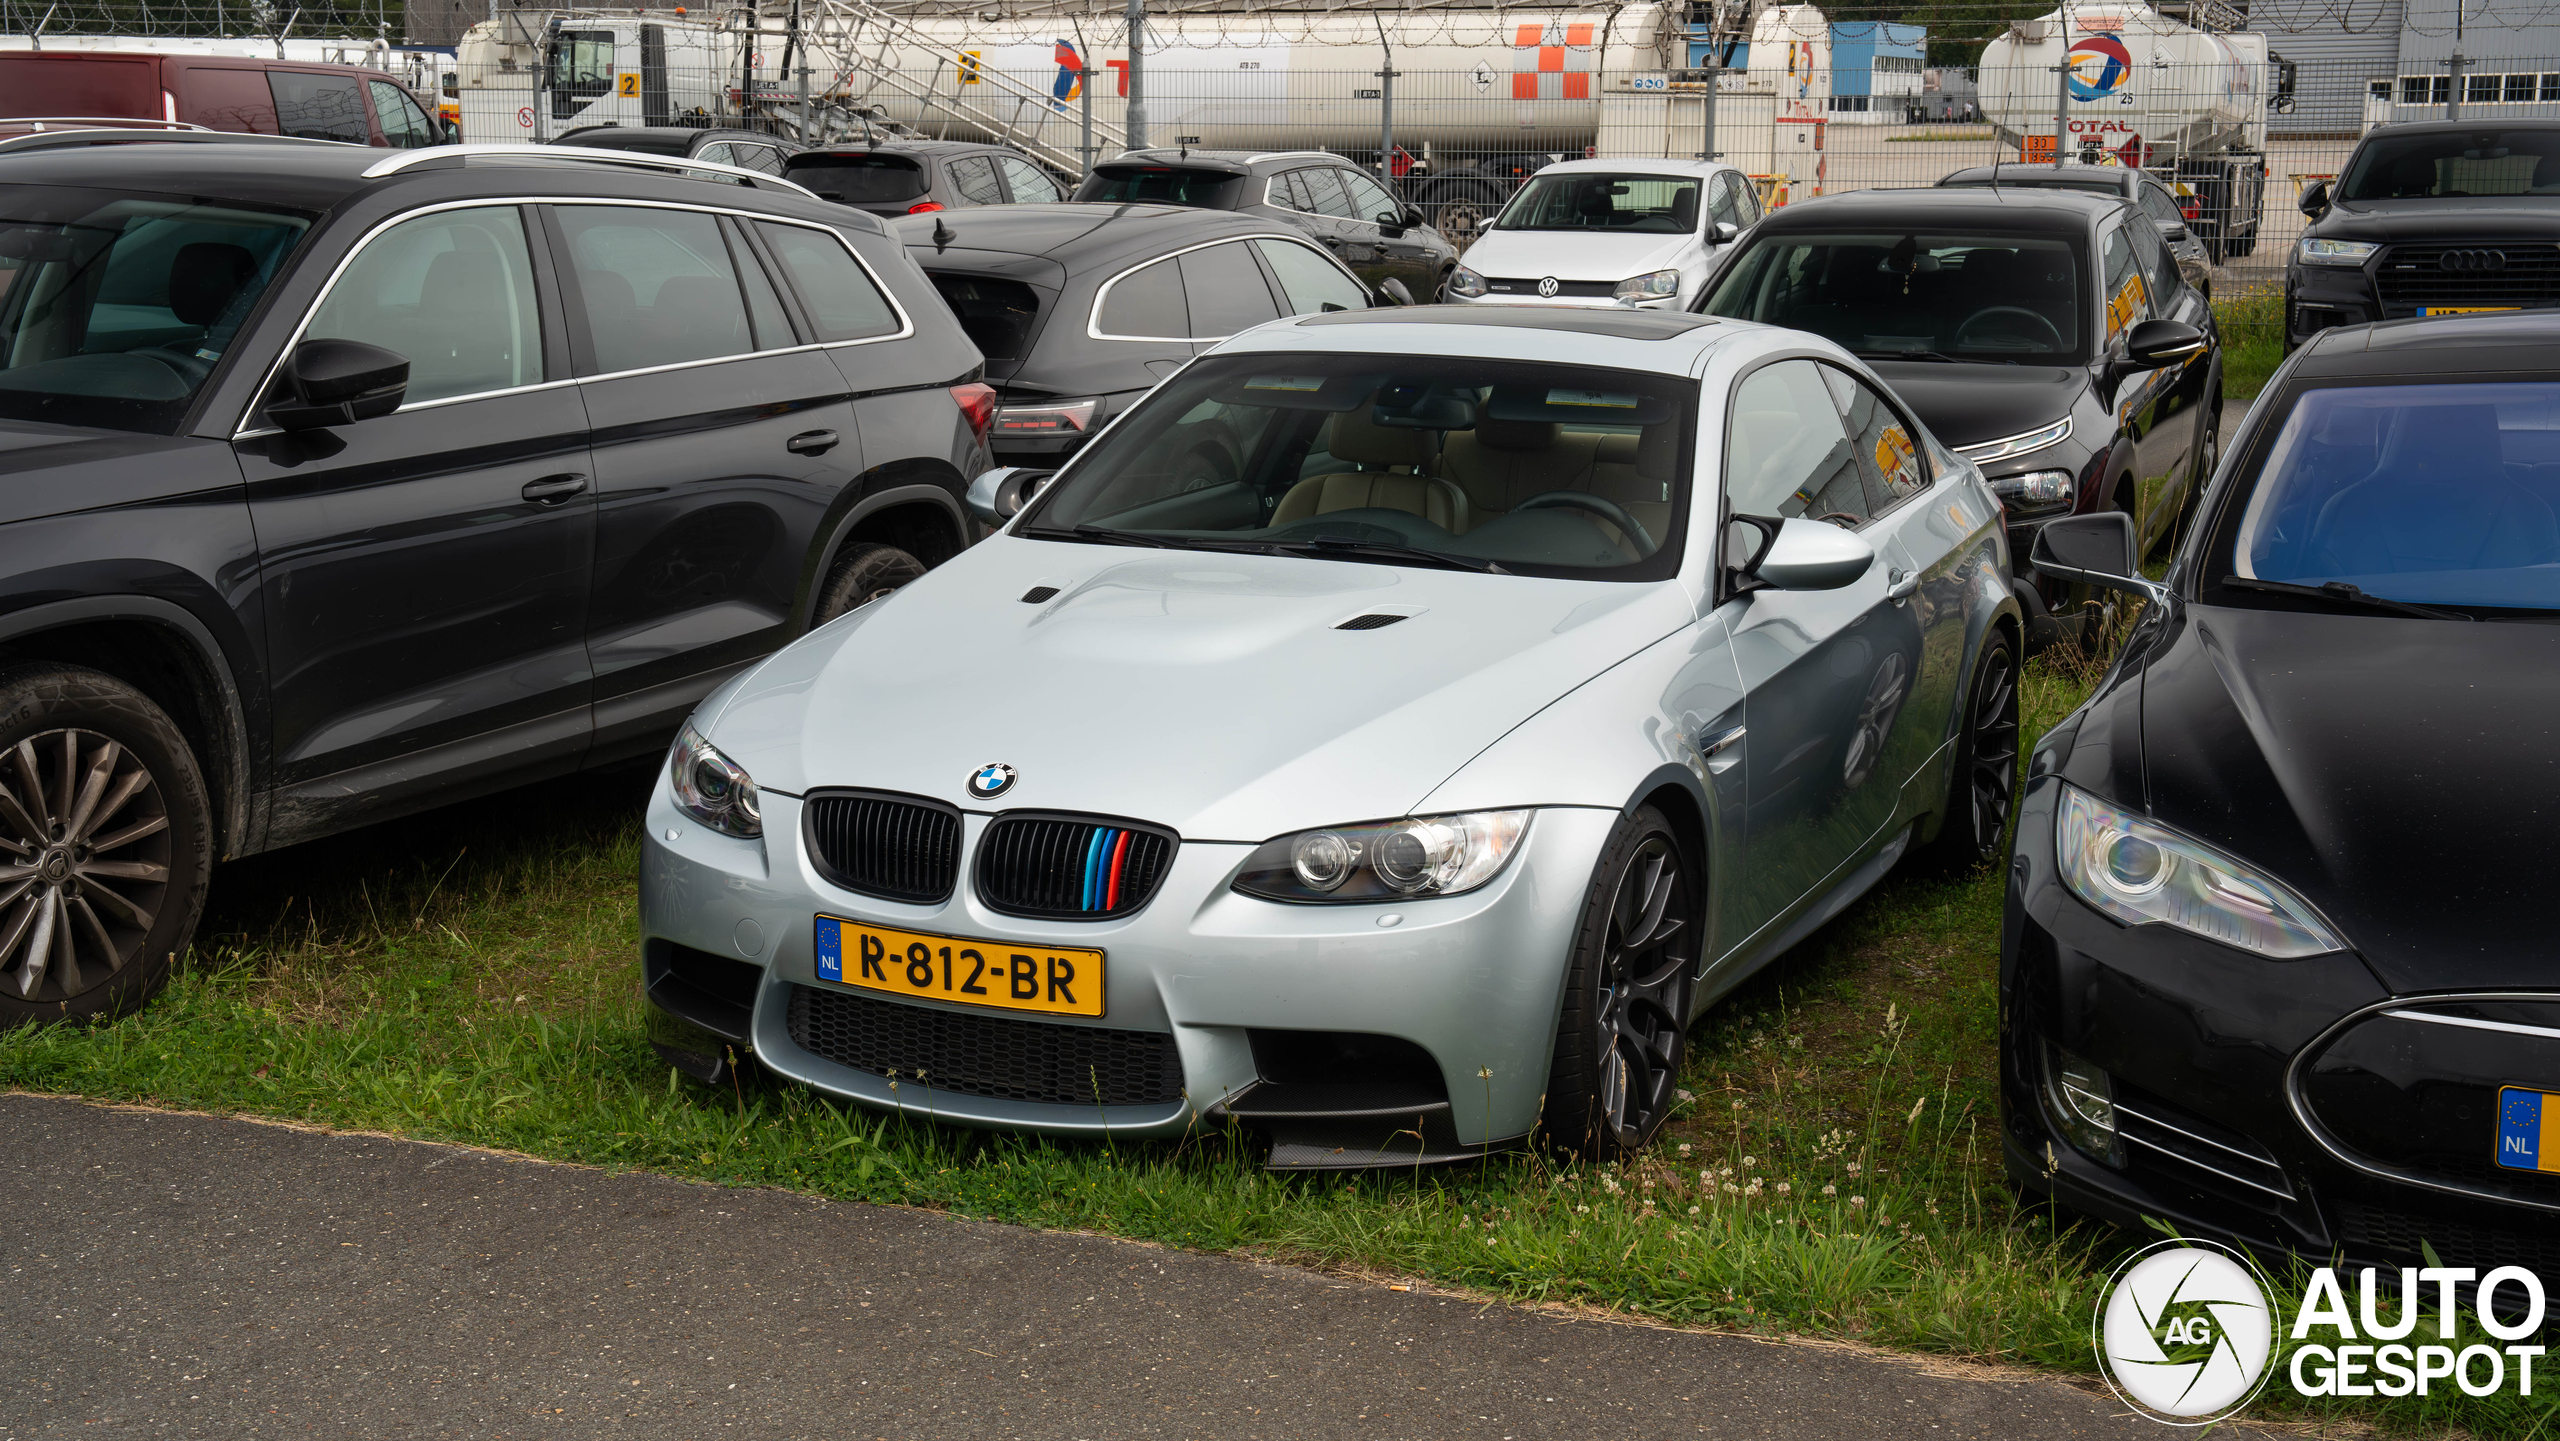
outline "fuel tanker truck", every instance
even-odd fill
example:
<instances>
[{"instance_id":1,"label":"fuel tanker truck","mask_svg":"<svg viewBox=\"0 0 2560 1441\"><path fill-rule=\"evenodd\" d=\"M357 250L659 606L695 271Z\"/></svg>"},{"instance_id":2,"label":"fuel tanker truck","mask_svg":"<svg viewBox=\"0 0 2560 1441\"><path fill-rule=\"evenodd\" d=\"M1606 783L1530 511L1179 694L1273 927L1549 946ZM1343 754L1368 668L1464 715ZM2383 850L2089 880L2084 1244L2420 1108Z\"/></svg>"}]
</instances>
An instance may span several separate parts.
<instances>
[{"instance_id":1,"label":"fuel tanker truck","mask_svg":"<svg viewBox=\"0 0 2560 1441\"><path fill-rule=\"evenodd\" d=\"M2266 36L2258 33L2205 31L2170 19L2138 4L2118 4L2057 11L2018 25L1986 45L1979 65L1979 104L2001 140L2027 161L2054 161L2059 120L2063 160L2149 168L2168 185L2214 263L2254 250L2262 219L2266 171L2264 150L2272 80Z\"/></svg>"},{"instance_id":2,"label":"fuel tanker truck","mask_svg":"<svg viewBox=\"0 0 2560 1441\"><path fill-rule=\"evenodd\" d=\"M1233 10L1153 16L1146 23L1141 86L1148 144L1219 150L1327 149L1373 165L1383 148L1408 197L1459 238L1502 203L1525 175L1562 157L1697 155L1705 145L1705 82L1688 66L1706 27L1683 25L1680 4L1631 3L1579 9ZM897 13L862 0L805 0L795 29L788 8L689 18L682 11L512 10L469 29L460 45L458 78L466 140L552 140L589 124L753 123L811 143L905 134L1009 143L1071 176L1127 147L1130 87L1125 24L1118 11L981 18ZM1717 88L1719 154L1758 175L1779 201L1820 185L1820 128L1828 97L1829 25L1811 4L1747 9L1737 34L1750 37Z\"/></svg>"}]
</instances>

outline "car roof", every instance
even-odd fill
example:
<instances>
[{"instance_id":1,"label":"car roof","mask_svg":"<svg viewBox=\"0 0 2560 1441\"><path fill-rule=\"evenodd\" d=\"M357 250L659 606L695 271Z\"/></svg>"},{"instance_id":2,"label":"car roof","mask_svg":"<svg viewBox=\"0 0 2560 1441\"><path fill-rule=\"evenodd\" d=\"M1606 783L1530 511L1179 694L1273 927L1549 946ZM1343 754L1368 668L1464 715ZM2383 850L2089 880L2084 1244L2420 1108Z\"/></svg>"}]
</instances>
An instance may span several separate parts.
<instances>
[{"instance_id":1,"label":"car roof","mask_svg":"<svg viewBox=\"0 0 2560 1441\"><path fill-rule=\"evenodd\" d=\"M1128 151L1098 162L1097 167L1114 165L1135 164L1193 168L1240 174L1249 173L1255 161L1280 158L1276 153L1167 148ZM1339 157L1306 151L1302 158L1339 159ZM1300 153L1290 152L1288 158L1300 158Z\"/></svg>"},{"instance_id":2,"label":"car roof","mask_svg":"<svg viewBox=\"0 0 2560 1441\"><path fill-rule=\"evenodd\" d=\"M713 127L601 125L580 128L556 137L549 143L614 147L637 142L652 141L677 145L675 153L680 154L696 140L745 140L778 145L788 143L774 136L734 127Z\"/></svg>"},{"instance_id":3,"label":"car roof","mask_svg":"<svg viewBox=\"0 0 2560 1441\"><path fill-rule=\"evenodd\" d=\"M1718 171L1738 168L1729 164L1693 158L1604 159L1567 160L1542 167L1536 174L1577 173L1660 174L1705 176Z\"/></svg>"},{"instance_id":4,"label":"car roof","mask_svg":"<svg viewBox=\"0 0 2560 1441\"><path fill-rule=\"evenodd\" d=\"M2401 320L2329 329L2312 338L2297 357L2290 378L2530 371L2560 371L2560 311L2521 311Z\"/></svg>"},{"instance_id":5,"label":"car roof","mask_svg":"<svg viewBox=\"0 0 2560 1441\"><path fill-rule=\"evenodd\" d=\"M1134 203L1060 202L969 207L898 218L888 224L893 236L918 253L918 263L931 266L935 258L937 225L949 239L947 249L1048 256L1075 270L1231 236L1286 234L1270 221L1249 215L1190 207Z\"/></svg>"},{"instance_id":6,"label":"car roof","mask_svg":"<svg viewBox=\"0 0 2560 1441\"><path fill-rule=\"evenodd\" d=\"M2126 199L2051 188L1933 187L1909 189L1874 189L1809 199L1771 212L1757 228L1764 231L1832 228L1845 223L1891 225L1906 229L1919 225L1988 225L1996 228L2080 232L2096 221L2128 207Z\"/></svg>"},{"instance_id":7,"label":"car roof","mask_svg":"<svg viewBox=\"0 0 2560 1441\"><path fill-rule=\"evenodd\" d=\"M2521 130L2560 130L2560 117L2517 117L2512 119L2444 120L2415 121L2378 125L2366 131L2363 137L2490 132Z\"/></svg>"},{"instance_id":8,"label":"car roof","mask_svg":"<svg viewBox=\"0 0 2560 1441\"><path fill-rule=\"evenodd\" d=\"M791 158L797 159L803 156L857 155L875 152L924 155L954 155L966 153L987 152L1021 155L1010 147L990 143L978 142L884 137L878 145L853 141L826 144L804 148Z\"/></svg>"},{"instance_id":9,"label":"car roof","mask_svg":"<svg viewBox=\"0 0 2560 1441\"><path fill-rule=\"evenodd\" d=\"M1560 306L1508 305L1497 307L1436 305L1305 315L1262 325L1222 344L1219 350L1314 351L1392 355L1440 355L1463 353L1497 359L1547 360L1562 364L1603 366L1685 376L1693 373L1701 353L1738 335L1768 332L1766 327L1690 313Z\"/></svg>"},{"instance_id":10,"label":"car roof","mask_svg":"<svg viewBox=\"0 0 2560 1441\"><path fill-rule=\"evenodd\" d=\"M2031 187L2065 181L2086 182L2099 179L2122 187L2130 180L2144 179L2143 172L2124 167L2074 164L2054 165L2014 162L1964 168L1943 177L1936 184L1941 187L1960 184L1987 183L1995 179L2002 183Z\"/></svg>"}]
</instances>

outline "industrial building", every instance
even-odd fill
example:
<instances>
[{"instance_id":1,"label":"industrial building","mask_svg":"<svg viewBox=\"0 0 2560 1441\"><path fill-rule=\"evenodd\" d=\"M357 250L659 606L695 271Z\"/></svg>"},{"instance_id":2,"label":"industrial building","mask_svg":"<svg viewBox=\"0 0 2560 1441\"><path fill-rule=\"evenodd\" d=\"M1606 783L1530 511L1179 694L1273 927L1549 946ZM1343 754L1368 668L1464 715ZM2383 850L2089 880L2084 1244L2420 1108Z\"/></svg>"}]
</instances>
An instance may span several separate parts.
<instances>
[{"instance_id":1,"label":"industrial building","mask_svg":"<svg viewBox=\"0 0 2560 1441\"><path fill-rule=\"evenodd\" d=\"M1897 123L1917 118L1923 88L1927 27L1886 21L1849 21L1830 24L1832 69L1829 109L1833 123Z\"/></svg>"}]
</instances>

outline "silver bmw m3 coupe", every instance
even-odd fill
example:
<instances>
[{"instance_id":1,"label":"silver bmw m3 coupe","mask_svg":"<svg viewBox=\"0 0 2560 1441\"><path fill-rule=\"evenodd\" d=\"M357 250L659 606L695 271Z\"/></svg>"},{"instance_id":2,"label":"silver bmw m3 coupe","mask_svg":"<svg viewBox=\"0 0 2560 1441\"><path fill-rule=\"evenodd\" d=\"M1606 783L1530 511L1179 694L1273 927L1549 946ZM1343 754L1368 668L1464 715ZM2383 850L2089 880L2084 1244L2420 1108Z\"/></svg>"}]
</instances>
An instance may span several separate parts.
<instances>
[{"instance_id":1,"label":"silver bmw m3 coupe","mask_svg":"<svg viewBox=\"0 0 2560 1441\"><path fill-rule=\"evenodd\" d=\"M1454 307L1299 317L1239 334L1191 362L1055 473L990 472L972 495L998 533L919 580L816 630L711 695L683 731L649 810L642 892L645 980L670 1059L702 1071L735 1050L821 1092L953 1123L1126 1139L1236 1119L1269 1136L1275 1167L1338 1168L1461 1159L1535 1138L1593 1157L1642 1148L1673 1109L1685 1027L1704 1009L1906 860L1965 869L1997 853L2015 784L2018 628L1996 498L1846 351L1802 333L1670 312Z\"/></svg>"}]
</instances>

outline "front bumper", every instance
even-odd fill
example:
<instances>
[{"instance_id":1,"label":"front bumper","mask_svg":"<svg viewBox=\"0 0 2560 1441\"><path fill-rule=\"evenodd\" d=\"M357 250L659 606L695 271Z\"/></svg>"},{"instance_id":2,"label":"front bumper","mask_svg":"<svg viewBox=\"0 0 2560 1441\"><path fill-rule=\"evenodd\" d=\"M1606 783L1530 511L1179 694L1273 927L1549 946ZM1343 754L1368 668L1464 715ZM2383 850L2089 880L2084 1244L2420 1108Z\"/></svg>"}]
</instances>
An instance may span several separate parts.
<instances>
[{"instance_id":1,"label":"front bumper","mask_svg":"<svg viewBox=\"0 0 2560 1441\"><path fill-rule=\"evenodd\" d=\"M2057 779L2036 778L2022 800L2004 924L2000 1009L2004 1163L2013 1182L2085 1213L2139 1230L2147 1218L2246 1246L2275 1262L2421 1267L2423 1241L2452 1266L2526 1265L2560 1288L2560 1177L2495 1168L2496 1121L2472 1084L2481 1034L2449 1025L2414 1046L2389 1036L2398 1071L2342 1044L2340 1023L2378 1008L2444 1010L2445 996L2393 998L2353 953L2272 962L2163 926L2122 927L2081 902L2058 877L2053 853ZM2120 1153L2104 1160L2077 1150L2058 1125L2046 1068L2055 1049L2103 1068L2114 1086ZM2519 1037L2508 1081L2560 1089L2560 1031L2534 1051Z\"/></svg>"},{"instance_id":2,"label":"front bumper","mask_svg":"<svg viewBox=\"0 0 2560 1441\"><path fill-rule=\"evenodd\" d=\"M1530 1132L1548 1079L1565 961L1594 868L1617 814L1589 807L1540 809L1512 863L1488 886L1463 896L1372 905L1308 906L1259 901L1228 889L1251 844L1185 841L1149 906L1131 917L1105 922L1030 921L989 911L970 892L976 847L992 816L964 816L959 887L946 903L913 906L841 891L819 875L803 849L799 799L767 791L762 842L714 834L676 811L661 781L649 809L641 879L642 946L654 1004L718 1031L723 1019L768 1069L834 1096L943 1121L1063 1135L1173 1136L1258 1083L1279 1032L1394 1038L1429 1055L1447 1112L1442 1138L1467 1147L1504 1144ZM794 1035L793 1002L804 991L956 1017L945 1036L997 1021L1169 1036L1180 1065L1181 1096L1145 1106L1005 1098L916 1081L911 1063L898 1078L830 1060ZM1105 1013L1101 1018L1049 1017L885 996L818 980L813 922L818 914L1004 944L1089 946L1106 951ZM733 1004L706 1012L698 996L726 987Z\"/></svg>"}]
</instances>

